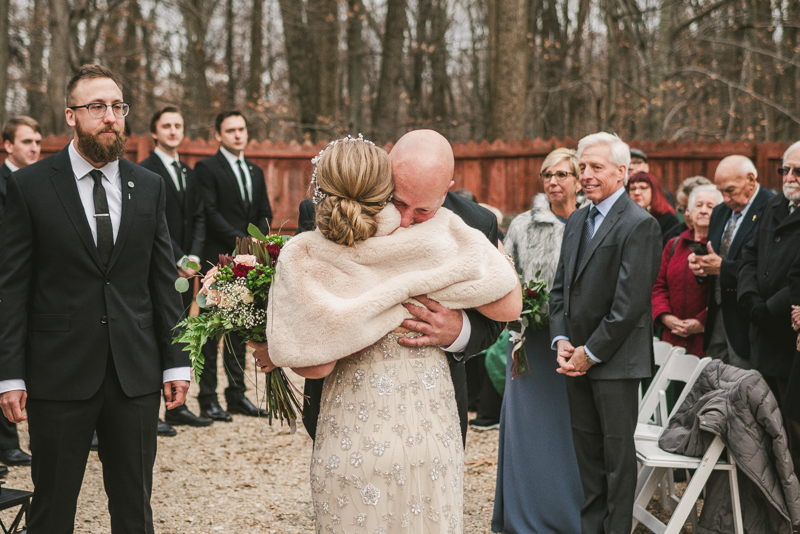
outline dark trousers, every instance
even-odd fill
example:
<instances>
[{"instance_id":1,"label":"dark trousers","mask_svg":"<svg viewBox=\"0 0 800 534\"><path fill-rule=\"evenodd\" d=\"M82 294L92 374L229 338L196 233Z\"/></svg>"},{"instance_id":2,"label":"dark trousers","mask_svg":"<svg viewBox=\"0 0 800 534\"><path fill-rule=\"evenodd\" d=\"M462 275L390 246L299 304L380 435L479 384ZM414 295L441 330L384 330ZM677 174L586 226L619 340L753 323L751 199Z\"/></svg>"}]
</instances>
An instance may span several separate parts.
<instances>
[{"instance_id":1,"label":"dark trousers","mask_svg":"<svg viewBox=\"0 0 800 534\"><path fill-rule=\"evenodd\" d=\"M224 367L228 382L228 386L225 391L226 399L237 398L242 396L246 390L244 374L246 347L240 336L233 333L228 340L223 340L222 347ZM198 401L202 409L210 402L218 401L217 392L217 385L218 381L217 372L218 344L210 341L201 349L205 359L204 369L200 376Z\"/></svg>"},{"instance_id":2,"label":"dark trousers","mask_svg":"<svg viewBox=\"0 0 800 534\"><path fill-rule=\"evenodd\" d=\"M16 449L20 447L16 424L10 422L5 416L0 413L0 450Z\"/></svg>"},{"instance_id":3,"label":"dark trousers","mask_svg":"<svg viewBox=\"0 0 800 534\"><path fill-rule=\"evenodd\" d=\"M465 368L468 399L468 409L471 411L477 411L479 403L479 397L486 376L485 359L485 355L481 354L473 357L468 360L463 364Z\"/></svg>"},{"instance_id":4,"label":"dark trousers","mask_svg":"<svg viewBox=\"0 0 800 534\"><path fill-rule=\"evenodd\" d=\"M634 437L638 408L638 379L594 380L585 375L580 377L568 377L566 381L573 439L585 499L581 508L581 534L617 534L631 532L637 476L637 467Z\"/></svg>"},{"instance_id":5,"label":"dark trousers","mask_svg":"<svg viewBox=\"0 0 800 534\"><path fill-rule=\"evenodd\" d=\"M159 392L132 398L125 395L119 382L114 366L109 362L103 385L90 399L78 401L51 401L28 398L27 405L32 460L31 473L34 489L28 524L28 534L67 534L73 532L78 498L95 428L99 441L99 457L102 463L104 485L107 496L113 534L150 534L154 532L150 502L152 486L152 473L157 447L157 420L160 400Z\"/></svg>"}]
</instances>

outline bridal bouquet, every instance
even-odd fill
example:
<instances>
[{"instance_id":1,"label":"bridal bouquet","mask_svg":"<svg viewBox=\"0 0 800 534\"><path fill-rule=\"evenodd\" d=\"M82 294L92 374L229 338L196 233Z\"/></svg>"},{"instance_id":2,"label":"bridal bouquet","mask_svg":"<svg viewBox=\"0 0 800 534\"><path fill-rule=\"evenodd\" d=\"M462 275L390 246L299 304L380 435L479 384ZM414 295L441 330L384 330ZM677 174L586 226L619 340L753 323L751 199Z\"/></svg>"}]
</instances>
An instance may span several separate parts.
<instances>
[{"instance_id":1,"label":"bridal bouquet","mask_svg":"<svg viewBox=\"0 0 800 534\"><path fill-rule=\"evenodd\" d=\"M513 344L512 355L512 379L520 376L524 372L529 372L528 362L524 346L526 331L534 332L549 324L549 314L543 310L549 301L549 293L546 289L546 281L538 279L542 271L536 271L535 280L522 283L523 308L519 320L508 323L510 338Z\"/></svg>"},{"instance_id":2,"label":"bridal bouquet","mask_svg":"<svg viewBox=\"0 0 800 534\"><path fill-rule=\"evenodd\" d=\"M202 287L197 294L196 301L206 312L194 317L188 317L176 325L178 332L172 343L186 343L185 350L190 352L192 371L197 382L204 366L203 347L210 339L215 343L224 338L226 344L230 343L230 333L236 333L246 341L262 342L266 340L266 313L269 291L274 279L276 262L282 248L290 237L277 234L265 236L252 223L249 228L250 237L238 239L233 256L220 255L218 264L210 269L202 280ZM294 422L302 408L295 394L296 389L279 367L266 375L267 414L271 425L273 418ZM179 277L174 285L180 293L189 290L189 280ZM190 262L185 266L198 271L199 266Z\"/></svg>"}]
</instances>

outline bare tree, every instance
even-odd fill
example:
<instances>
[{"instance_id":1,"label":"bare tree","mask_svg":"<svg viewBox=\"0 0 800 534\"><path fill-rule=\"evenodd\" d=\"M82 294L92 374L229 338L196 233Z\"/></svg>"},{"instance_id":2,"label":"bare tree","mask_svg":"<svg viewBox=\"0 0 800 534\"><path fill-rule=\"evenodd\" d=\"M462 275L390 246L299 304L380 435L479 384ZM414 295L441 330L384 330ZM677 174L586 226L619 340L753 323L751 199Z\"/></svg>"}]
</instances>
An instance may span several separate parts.
<instances>
[{"instance_id":1,"label":"bare tree","mask_svg":"<svg viewBox=\"0 0 800 534\"><path fill-rule=\"evenodd\" d=\"M29 75L26 89L28 104L28 114L39 122L43 119L45 112L45 90L46 84L44 74L44 54L46 37L45 32L47 25L47 8L46 0L34 0L30 30L31 45L29 51Z\"/></svg>"},{"instance_id":2,"label":"bare tree","mask_svg":"<svg viewBox=\"0 0 800 534\"><path fill-rule=\"evenodd\" d=\"M403 64L404 34L406 27L406 12L407 4L406 0L387 0L387 11L383 36L380 75L377 96L373 112L373 138L376 142L383 143L390 141L394 141L398 132L398 117L400 106L400 97L402 86Z\"/></svg>"},{"instance_id":3,"label":"bare tree","mask_svg":"<svg viewBox=\"0 0 800 534\"><path fill-rule=\"evenodd\" d=\"M527 2L523 0L489 0L489 26L491 73L490 79L491 101L491 115L489 133L490 139L521 139L525 136L526 82L527 78L526 23Z\"/></svg>"},{"instance_id":4,"label":"bare tree","mask_svg":"<svg viewBox=\"0 0 800 534\"><path fill-rule=\"evenodd\" d=\"M44 130L56 134L64 133L68 129L64 119L65 96L64 91L71 72L70 51L71 47L68 0L49 0L49 28L50 32L49 73L47 84L47 104L43 124Z\"/></svg>"},{"instance_id":5,"label":"bare tree","mask_svg":"<svg viewBox=\"0 0 800 534\"><path fill-rule=\"evenodd\" d=\"M186 37L186 44L184 66L184 85L185 89L184 102L188 113L184 113L187 133L194 136L209 134L210 130L208 123L210 119L211 99L206 71L209 62L205 49L205 45L210 17L217 0L179 0L179 7L183 15ZM194 114L188 111L195 110Z\"/></svg>"},{"instance_id":6,"label":"bare tree","mask_svg":"<svg viewBox=\"0 0 800 534\"><path fill-rule=\"evenodd\" d=\"M6 119L6 100L5 96L8 90L8 70L10 62L9 22L10 12L10 4L9 0L0 0L0 124L4 123Z\"/></svg>"},{"instance_id":7,"label":"bare tree","mask_svg":"<svg viewBox=\"0 0 800 534\"><path fill-rule=\"evenodd\" d=\"M363 72L364 64L365 46L363 40L363 27L366 16L362 0L348 0L347 25L347 79L348 113L347 127L351 133L361 132L363 123L363 109L362 100L365 81Z\"/></svg>"}]
</instances>

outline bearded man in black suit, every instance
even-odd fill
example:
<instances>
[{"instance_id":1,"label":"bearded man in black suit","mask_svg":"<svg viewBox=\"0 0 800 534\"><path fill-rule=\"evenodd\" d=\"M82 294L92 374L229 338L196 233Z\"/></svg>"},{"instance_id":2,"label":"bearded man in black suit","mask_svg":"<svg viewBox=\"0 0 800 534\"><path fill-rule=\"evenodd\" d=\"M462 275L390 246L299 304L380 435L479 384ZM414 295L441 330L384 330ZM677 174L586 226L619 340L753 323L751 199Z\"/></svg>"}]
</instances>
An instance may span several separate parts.
<instances>
[{"instance_id":1,"label":"bearded man in black suit","mask_svg":"<svg viewBox=\"0 0 800 534\"><path fill-rule=\"evenodd\" d=\"M184 138L184 121L179 108L168 106L157 111L151 119L150 130L156 146L152 154L139 164L145 168L160 175L165 182L167 194L166 215L177 275L191 280L198 272L190 266L190 261L199 266L205 238L205 220L201 189L194 172L188 165L181 161L177 150ZM194 415L184 404L174 409L166 411L165 422L159 421L158 433L162 436L175 436L177 431L170 425L187 425L197 427L210 426L213 422L210 418ZM188 315L193 299L193 291L182 293L184 316Z\"/></svg>"},{"instance_id":2,"label":"bearded man in black suit","mask_svg":"<svg viewBox=\"0 0 800 534\"><path fill-rule=\"evenodd\" d=\"M417 130L406 134L397 141L390 154L395 185L392 202L401 214L401 226L406 227L431 219L440 207L445 207L458 215L469 225L483 232L492 243L497 245L499 241L497 219L492 213L475 203L448 191L453 186L454 160L451 144L442 136L433 130ZM461 426L462 442L466 441L468 400L465 361L493 344L504 328L504 324L489 319L474 310L450 310L425 297L415 297L426 308L405 304L415 319L404 320L401 326L424 335L414 338L402 338L399 343L409 346L436 345L447 351ZM304 392L306 396L303 413L303 423L313 440L315 436L324 379L306 379ZM315 229L314 205L310 199L301 202L298 233ZM260 346L254 354L258 365L265 371L271 370L267 346Z\"/></svg>"},{"instance_id":3,"label":"bearded man in black suit","mask_svg":"<svg viewBox=\"0 0 800 534\"><path fill-rule=\"evenodd\" d=\"M231 254L236 246L236 238L247 237L249 224L253 224L266 235L269 231L272 214L263 173L259 167L244 158L243 152L248 140L247 123L240 111L225 111L218 115L215 122L215 136L220 145L219 151L213 156L197 163L194 169L203 188L206 220L206 237L203 255L204 266L216 265L221 254ZM251 416L266 416L265 410L257 408L245 397L244 366L245 345L237 335L231 335L232 350L223 342L223 355L228 384L225 394L228 412L222 410L217 397L217 364L218 346L209 342L202 348L205 359L205 369L200 378L199 403L204 415L214 420L231 421L230 412Z\"/></svg>"},{"instance_id":4,"label":"bearded man in black suit","mask_svg":"<svg viewBox=\"0 0 800 534\"><path fill-rule=\"evenodd\" d=\"M73 532L77 503L93 433L96 428L113 534L154 532L150 503L160 391L163 387L169 409L182 404L189 386L189 358L179 345L172 345L172 329L180 317L180 299L174 288L174 263L165 215L166 195L162 178L122 158L125 152L124 122L130 106L124 102L117 77L99 64L81 67L67 85L66 121L75 131L75 138L63 151L12 174L8 184L7 209L0 241L0 394L2 413L13 422L29 419L34 490L27 528L28 534L57 534Z\"/></svg>"}]
</instances>

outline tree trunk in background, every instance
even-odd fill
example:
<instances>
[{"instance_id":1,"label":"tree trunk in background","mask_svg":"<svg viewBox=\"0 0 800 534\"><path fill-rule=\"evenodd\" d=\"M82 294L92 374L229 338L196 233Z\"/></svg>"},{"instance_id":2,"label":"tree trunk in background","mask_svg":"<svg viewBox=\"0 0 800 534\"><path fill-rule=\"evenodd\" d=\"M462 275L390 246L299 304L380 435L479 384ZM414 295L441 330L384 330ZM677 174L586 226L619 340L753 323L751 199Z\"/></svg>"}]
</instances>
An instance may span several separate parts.
<instances>
[{"instance_id":1,"label":"tree trunk in background","mask_svg":"<svg viewBox=\"0 0 800 534\"><path fill-rule=\"evenodd\" d=\"M447 96L449 92L449 80L447 68L448 53L446 43L446 35L449 25L446 0L436 0L436 4L433 8L431 20L431 27L429 55L431 66L431 113L433 120L433 127L442 134L447 136L450 125L450 117L447 107Z\"/></svg>"},{"instance_id":2,"label":"tree trunk in background","mask_svg":"<svg viewBox=\"0 0 800 534\"><path fill-rule=\"evenodd\" d=\"M653 56L655 59L652 66L652 83L651 92L654 97L651 106L649 116L649 138L656 140L661 139L664 131L665 110L667 103L666 79L670 71L670 59L672 52L672 40L674 13L674 0L661 0L660 15L657 38L657 50Z\"/></svg>"},{"instance_id":3,"label":"tree trunk in background","mask_svg":"<svg viewBox=\"0 0 800 534\"><path fill-rule=\"evenodd\" d=\"M47 103L43 119L43 129L56 135L67 132L67 127L64 116L65 102L65 87L71 75L70 54L69 14L68 0L49 0L49 26L51 38L49 56L49 75L47 81Z\"/></svg>"},{"instance_id":4,"label":"tree trunk in background","mask_svg":"<svg viewBox=\"0 0 800 534\"><path fill-rule=\"evenodd\" d=\"M575 138L580 138L587 132L585 118L589 110L590 101L584 97L584 88L581 84L568 90L569 97L565 128L567 134ZM579 8L576 23L576 27L570 48L569 80L573 82L580 82L583 76L582 61L581 56L583 49L585 26L590 6L590 0L579 0Z\"/></svg>"},{"instance_id":5,"label":"tree trunk in background","mask_svg":"<svg viewBox=\"0 0 800 534\"><path fill-rule=\"evenodd\" d=\"M250 50L249 73L247 84L247 95L246 100L248 108L252 110L257 109L260 105L259 101L262 96L263 53L263 24L264 20L263 9L264 0L253 0L253 3L250 38Z\"/></svg>"},{"instance_id":6,"label":"tree trunk in background","mask_svg":"<svg viewBox=\"0 0 800 534\"><path fill-rule=\"evenodd\" d=\"M395 141L398 133L398 117L400 106L400 97L402 90L404 34L406 27L406 16L407 0L387 0L387 12L385 24L385 29L382 41L382 54L378 90L373 113L373 141L381 144L391 141Z\"/></svg>"},{"instance_id":7,"label":"tree trunk in background","mask_svg":"<svg viewBox=\"0 0 800 534\"><path fill-rule=\"evenodd\" d=\"M338 4L337 0L309 0L308 19L315 46L311 51L316 59L319 79L318 88L319 92L317 116L314 121L329 124L333 122L336 116L339 73L339 33Z\"/></svg>"},{"instance_id":8,"label":"tree trunk in background","mask_svg":"<svg viewBox=\"0 0 800 534\"><path fill-rule=\"evenodd\" d=\"M121 73L123 81L123 94L125 99L133 104L135 112L128 115L129 127L133 133L143 133L149 131L149 110L146 106L143 91L141 75L141 45L138 39L137 31L142 18L138 0L128 0L127 11L127 17L124 35L124 48L127 52L124 58L124 67Z\"/></svg>"},{"instance_id":9,"label":"tree trunk in background","mask_svg":"<svg viewBox=\"0 0 800 534\"><path fill-rule=\"evenodd\" d=\"M208 18L210 14L203 0L181 0L179 5L183 14L187 37L186 48L186 59L183 64L185 75L183 84L185 93L183 100L187 111L184 115L186 136L190 137L201 136L207 136L213 132L213 125L209 124L212 112L210 92L206 75L207 58L204 47L208 28Z\"/></svg>"},{"instance_id":10,"label":"tree trunk in background","mask_svg":"<svg viewBox=\"0 0 800 534\"><path fill-rule=\"evenodd\" d=\"M489 29L489 37L491 45L491 113L489 135L490 140L522 139L525 135L527 63L528 64L526 31L527 27L527 2L523 0L490 0L489 5L491 25Z\"/></svg>"},{"instance_id":11,"label":"tree trunk in background","mask_svg":"<svg viewBox=\"0 0 800 534\"><path fill-rule=\"evenodd\" d=\"M9 40L10 12L10 0L0 0L0 124L4 124L6 120L6 97L8 89L8 70L10 62L10 44Z\"/></svg>"},{"instance_id":12,"label":"tree trunk in background","mask_svg":"<svg viewBox=\"0 0 800 534\"><path fill-rule=\"evenodd\" d=\"M617 98L617 77L619 69L618 61L619 35L618 25L615 13L615 2L612 0L605 0L604 11L608 37L607 56L607 63L606 67L607 79L604 116L602 122L604 131L612 131L617 112L616 102Z\"/></svg>"},{"instance_id":13,"label":"tree trunk in background","mask_svg":"<svg viewBox=\"0 0 800 534\"><path fill-rule=\"evenodd\" d=\"M226 0L225 19L225 32L226 38L224 63L227 76L225 99L224 105L227 109L231 109L235 108L235 102L236 80L234 64L234 52L233 48L234 34L234 19L233 0Z\"/></svg>"},{"instance_id":14,"label":"tree trunk in background","mask_svg":"<svg viewBox=\"0 0 800 534\"><path fill-rule=\"evenodd\" d=\"M156 65L153 34L156 27L156 8L158 4L156 3L151 9L146 20L143 17L141 26L142 34L142 44L144 59L144 89L145 93L143 101L146 109L154 111L156 110L155 92L157 83L156 80Z\"/></svg>"},{"instance_id":15,"label":"tree trunk in background","mask_svg":"<svg viewBox=\"0 0 800 534\"><path fill-rule=\"evenodd\" d=\"M363 75L365 49L362 36L363 20L366 16L362 0L348 0L347 47L347 90L349 102L347 123L349 133L354 135L362 131L363 123L363 107L362 100L365 80Z\"/></svg>"},{"instance_id":16,"label":"tree trunk in background","mask_svg":"<svg viewBox=\"0 0 800 534\"><path fill-rule=\"evenodd\" d=\"M316 131L314 127L317 119L319 106L319 74L317 66L313 61L315 57L313 48L313 44L303 20L303 3L295 0L279 0L281 15L285 39L285 45L289 76L290 89L294 102L298 105L301 124L300 133L311 140L316 140Z\"/></svg>"},{"instance_id":17,"label":"tree trunk in background","mask_svg":"<svg viewBox=\"0 0 800 534\"><path fill-rule=\"evenodd\" d=\"M27 89L28 114L37 121L41 122L45 112L45 98L46 82L44 76L44 53L46 40L45 31L47 23L46 0L34 0L30 32L31 44L29 50L29 77Z\"/></svg>"},{"instance_id":18,"label":"tree trunk in background","mask_svg":"<svg viewBox=\"0 0 800 534\"><path fill-rule=\"evenodd\" d=\"M425 59L427 54L429 39L428 25L431 15L432 0L418 0L415 28L415 42L411 49L412 69L412 76L409 100L408 120L413 127L418 128L425 118L424 107L424 87L423 76L425 68Z\"/></svg>"}]
</instances>

